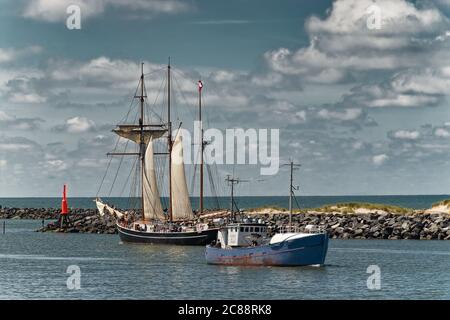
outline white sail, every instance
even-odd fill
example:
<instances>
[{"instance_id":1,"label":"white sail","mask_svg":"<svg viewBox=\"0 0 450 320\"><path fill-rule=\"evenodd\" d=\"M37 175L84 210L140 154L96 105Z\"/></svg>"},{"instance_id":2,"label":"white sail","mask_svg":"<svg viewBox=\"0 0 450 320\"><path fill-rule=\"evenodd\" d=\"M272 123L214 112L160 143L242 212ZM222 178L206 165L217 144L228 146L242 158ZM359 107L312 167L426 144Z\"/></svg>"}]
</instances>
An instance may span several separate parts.
<instances>
[{"instance_id":1,"label":"white sail","mask_svg":"<svg viewBox=\"0 0 450 320\"><path fill-rule=\"evenodd\" d=\"M165 217L161 204L159 191L157 185L156 176L154 167L153 150L153 139L151 136L146 150L145 157L145 168L143 180L143 190L144 212L144 216L145 220L149 220L154 219L164 221Z\"/></svg>"},{"instance_id":2,"label":"white sail","mask_svg":"<svg viewBox=\"0 0 450 320\"><path fill-rule=\"evenodd\" d=\"M183 152L182 137L178 133L173 144L171 157L172 163L171 167L172 201L172 217L174 221L194 219L195 217L192 211L188 190L186 181L183 157Z\"/></svg>"},{"instance_id":3,"label":"white sail","mask_svg":"<svg viewBox=\"0 0 450 320\"><path fill-rule=\"evenodd\" d=\"M104 216L105 212L105 207L107 206L98 199L96 199L95 202L100 215L100 216Z\"/></svg>"},{"instance_id":4,"label":"white sail","mask_svg":"<svg viewBox=\"0 0 450 320\"><path fill-rule=\"evenodd\" d=\"M101 200L97 199L95 201L97 208L99 211L100 216L104 216L105 213L112 215L119 219L123 217L124 214L118 210L115 209L102 202Z\"/></svg>"}]
</instances>

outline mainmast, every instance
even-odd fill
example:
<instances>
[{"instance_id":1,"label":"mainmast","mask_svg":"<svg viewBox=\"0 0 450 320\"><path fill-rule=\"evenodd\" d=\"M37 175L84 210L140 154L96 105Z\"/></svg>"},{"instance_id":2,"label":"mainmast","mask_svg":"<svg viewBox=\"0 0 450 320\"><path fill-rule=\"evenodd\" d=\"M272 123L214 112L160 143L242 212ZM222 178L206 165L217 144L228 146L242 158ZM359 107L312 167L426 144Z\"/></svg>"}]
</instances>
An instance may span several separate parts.
<instances>
[{"instance_id":1,"label":"mainmast","mask_svg":"<svg viewBox=\"0 0 450 320\"><path fill-rule=\"evenodd\" d=\"M203 84L201 80L199 80L198 83L199 112L200 135L200 142L199 140L200 148L200 193L199 214L203 214L203 189L204 179L203 174L204 176L203 167L203 157L204 147L203 134L202 115L201 108L202 108L201 104L202 92Z\"/></svg>"},{"instance_id":2,"label":"mainmast","mask_svg":"<svg viewBox=\"0 0 450 320\"><path fill-rule=\"evenodd\" d=\"M168 93L167 91L168 97L168 142L169 164L169 217L169 222L173 222L172 193L172 148L173 144L172 139L171 118L170 103L171 94L170 93L170 86L171 74L170 76L171 69L170 62L170 58L169 56L167 73L168 79Z\"/></svg>"},{"instance_id":3,"label":"mainmast","mask_svg":"<svg viewBox=\"0 0 450 320\"><path fill-rule=\"evenodd\" d=\"M140 135L140 142L139 146L140 146L139 150L141 161L140 160L141 167L140 165L141 175L141 201L142 215L142 219L145 220L144 209L144 196L145 162L145 151L144 128L144 70L143 72L144 63L141 63L141 85L140 106L140 117L139 121Z\"/></svg>"}]
</instances>

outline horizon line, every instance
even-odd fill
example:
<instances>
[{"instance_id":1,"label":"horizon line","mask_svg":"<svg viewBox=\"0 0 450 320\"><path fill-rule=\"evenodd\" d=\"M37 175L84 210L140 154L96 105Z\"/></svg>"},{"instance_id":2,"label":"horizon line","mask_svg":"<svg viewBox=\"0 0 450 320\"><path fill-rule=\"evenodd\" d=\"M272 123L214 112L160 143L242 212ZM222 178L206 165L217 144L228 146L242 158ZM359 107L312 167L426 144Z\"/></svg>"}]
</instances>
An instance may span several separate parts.
<instances>
[{"instance_id":1,"label":"horizon line","mask_svg":"<svg viewBox=\"0 0 450 320\"><path fill-rule=\"evenodd\" d=\"M382 196L386 197L399 196L450 196L450 193L444 193L442 194L374 194L360 195L356 194L342 195L296 195L296 197L371 197ZM13 199L34 198L60 198L60 196L22 196L24 197L16 196L9 197L0 197L0 199L8 199L15 198ZM237 197L290 197L287 195L242 195L240 196L234 196ZM95 196L73 196L67 198L90 198L95 199ZM117 196L102 196L105 198L129 198L131 197ZM224 197L229 198L229 195L220 195L219 197ZM209 198L215 198L215 196L203 196ZM200 196L190 196L190 198L197 198ZM161 196L161 198L168 198L168 196ZM137 196L130 198L139 198Z\"/></svg>"}]
</instances>

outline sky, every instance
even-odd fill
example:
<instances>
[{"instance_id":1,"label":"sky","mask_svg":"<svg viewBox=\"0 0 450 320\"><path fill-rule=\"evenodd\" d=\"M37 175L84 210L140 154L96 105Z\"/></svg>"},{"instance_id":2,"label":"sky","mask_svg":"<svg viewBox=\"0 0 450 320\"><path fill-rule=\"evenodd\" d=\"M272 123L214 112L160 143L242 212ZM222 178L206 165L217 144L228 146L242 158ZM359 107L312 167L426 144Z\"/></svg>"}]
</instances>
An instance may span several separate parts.
<instances>
[{"instance_id":1,"label":"sky","mask_svg":"<svg viewBox=\"0 0 450 320\"><path fill-rule=\"evenodd\" d=\"M127 113L139 78L140 63L144 61L148 106L161 115L164 105L165 66L170 55L174 71L174 121L189 128L190 122L183 119L196 114L196 81L201 78L205 85L203 93L204 111L210 128L280 129L280 164L292 160L303 165L294 175L301 195L447 194L450 190L450 58L450 0L407 1L403 0L339 0L335 1L273 0L58 0L0 0L0 197L58 196L64 183L68 183L70 196L96 196L109 162L108 172L99 195L126 195L127 177L133 160L108 159L106 153L113 150L117 141L111 130ZM216 165L215 170L219 193L225 195L230 191L223 180L228 173L249 181L238 186L239 195L288 195L288 167L282 166L276 176L260 176L260 165ZM67 7L73 3L81 7L81 30L71 30L66 27ZM122 166L114 187L110 189L118 166Z\"/></svg>"}]
</instances>

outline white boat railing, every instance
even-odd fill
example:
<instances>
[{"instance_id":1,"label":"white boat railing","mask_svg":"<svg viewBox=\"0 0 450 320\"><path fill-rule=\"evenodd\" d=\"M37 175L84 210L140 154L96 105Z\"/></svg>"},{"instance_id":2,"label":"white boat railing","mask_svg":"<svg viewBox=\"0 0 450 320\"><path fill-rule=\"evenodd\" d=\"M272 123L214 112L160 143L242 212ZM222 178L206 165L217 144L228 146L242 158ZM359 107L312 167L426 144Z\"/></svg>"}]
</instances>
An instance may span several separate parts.
<instances>
[{"instance_id":1,"label":"white boat railing","mask_svg":"<svg viewBox=\"0 0 450 320\"><path fill-rule=\"evenodd\" d=\"M314 225L298 226L291 226L285 225L287 226L282 226L278 228L277 233L325 233L325 229L323 227Z\"/></svg>"}]
</instances>

